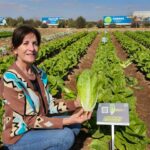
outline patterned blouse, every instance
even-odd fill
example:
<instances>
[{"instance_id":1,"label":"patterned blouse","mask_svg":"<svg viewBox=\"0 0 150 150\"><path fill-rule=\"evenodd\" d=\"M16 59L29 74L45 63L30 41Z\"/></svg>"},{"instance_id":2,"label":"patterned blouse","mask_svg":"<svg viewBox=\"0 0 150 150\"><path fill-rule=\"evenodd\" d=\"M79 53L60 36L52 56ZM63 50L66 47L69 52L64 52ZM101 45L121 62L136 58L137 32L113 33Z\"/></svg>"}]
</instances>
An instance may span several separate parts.
<instances>
[{"instance_id":1,"label":"patterned blouse","mask_svg":"<svg viewBox=\"0 0 150 150\"><path fill-rule=\"evenodd\" d=\"M67 111L71 111L75 110L75 106L73 101L70 101L66 102L61 100L57 101L54 100L49 92L47 76L45 72L41 70L34 66L32 66L35 72L38 85L40 89L38 90L34 90L35 88L32 83L23 72L19 69L15 63L4 73L2 80L3 89L2 87L1 90L2 96L4 100L4 108L5 112L3 118L3 129L2 138L4 143L7 144L13 144L19 140L23 134L24 134L30 130L40 128L38 129L47 128L63 128L62 122L62 118L57 118L49 117L46 115L51 114L62 113Z\"/></svg>"}]
</instances>

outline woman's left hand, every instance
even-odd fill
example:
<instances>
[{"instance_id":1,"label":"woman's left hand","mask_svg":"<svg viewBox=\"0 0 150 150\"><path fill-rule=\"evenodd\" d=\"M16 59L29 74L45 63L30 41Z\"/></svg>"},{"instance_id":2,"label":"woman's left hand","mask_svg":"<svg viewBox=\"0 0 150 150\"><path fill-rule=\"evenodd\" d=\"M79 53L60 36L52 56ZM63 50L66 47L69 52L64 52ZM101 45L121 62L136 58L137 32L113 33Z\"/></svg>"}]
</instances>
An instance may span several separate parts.
<instances>
[{"instance_id":1,"label":"woman's left hand","mask_svg":"<svg viewBox=\"0 0 150 150\"><path fill-rule=\"evenodd\" d=\"M91 119L92 113L93 112L85 112L83 108L80 108L74 112L71 116L67 118L63 118L63 125L68 125L78 123L82 123L90 119Z\"/></svg>"},{"instance_id":2,"label":"woman's left hand","mask_svg":"<svg viewBox=\"0 0 150 150\"><path fill-rule=\"evenodd\" d=\"M81 107L81 104L79 99L77 98L78 99L74 100L74 104L76 108L77 108Z\"/></svg>"}]
</instances>

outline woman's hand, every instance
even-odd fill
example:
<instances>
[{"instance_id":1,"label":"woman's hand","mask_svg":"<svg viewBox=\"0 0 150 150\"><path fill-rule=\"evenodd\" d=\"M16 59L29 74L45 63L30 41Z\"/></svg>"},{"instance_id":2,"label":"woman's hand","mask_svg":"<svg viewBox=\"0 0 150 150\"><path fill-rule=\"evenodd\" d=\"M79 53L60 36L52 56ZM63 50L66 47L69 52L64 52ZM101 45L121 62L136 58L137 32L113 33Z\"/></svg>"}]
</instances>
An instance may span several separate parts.
<instances>
[{"instance_id":1,"label":"woman's hand","mask_svg":"<svg viewBox=\"0 0 150 150\"><path fill-rule=\"evenodd\" d=\"M63 121L63 125L68 125L78 123L82 123L90 119L92 115L92 112L86 112L82 109L84 108L79 109L79 110L74 112L69 118L64 118Z\"/></svg>"},{"instance_id":2,"label":"woman's hand","mask_svg":"<svg viewBox=\"0 0 150 150\"><path fill-rule=\"evenodd\" d=\"M74 104L76 108L77 108L81 107L81 104L79 99L77 98L78 99L74 100Z\"/></svg>"}]
</instances>

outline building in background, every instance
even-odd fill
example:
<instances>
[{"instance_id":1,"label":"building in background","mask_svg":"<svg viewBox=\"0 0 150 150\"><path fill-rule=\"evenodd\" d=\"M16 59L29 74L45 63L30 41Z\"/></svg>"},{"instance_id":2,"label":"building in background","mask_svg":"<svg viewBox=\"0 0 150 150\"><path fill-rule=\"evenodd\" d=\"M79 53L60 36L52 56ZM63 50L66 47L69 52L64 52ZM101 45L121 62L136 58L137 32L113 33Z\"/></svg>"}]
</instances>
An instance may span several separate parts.
<instances>
[{"instance_id":1,"label":"building in background","mask_svg":"<svg viewBox=\"0 0 150 150\"><path fill-rule=\"evenodd\" d=\"M150 16L150 11L134 11L132 15L134 19L135 16L136 17L140 19L141 21L146 18L149 18Z\"/></svg>"},{"instance_id":2,"label":"building in background","mask_svg":"<svg viewBox=\"0 0 150 150\"><path fill-rule=\"evenodd\" d=\"M4 17L0 17L0 25L7 25L6 19Z\"/></svg>"},{"instance_id":3,"label":"building in background","mask_svg":"<svg viewBox=\"0 0 150 150\"><path fill-rule=\"evenodd\" d=\"M150 11L134 11L132 15L134 22L135 23L140 25L138 26L145 27L149 27L150 25Z\"/></svg>"}]
</instances>

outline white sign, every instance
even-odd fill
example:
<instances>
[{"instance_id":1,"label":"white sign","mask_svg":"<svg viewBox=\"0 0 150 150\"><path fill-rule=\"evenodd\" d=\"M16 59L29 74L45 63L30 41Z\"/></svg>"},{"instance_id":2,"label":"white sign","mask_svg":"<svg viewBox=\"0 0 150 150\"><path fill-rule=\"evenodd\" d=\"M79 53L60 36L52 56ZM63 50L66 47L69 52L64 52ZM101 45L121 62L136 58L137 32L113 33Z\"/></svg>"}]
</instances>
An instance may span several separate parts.
<instances>
[{"instance_id":1,"label":"white sign","mask_svg":"<svg viewBox=\"0 0 150 150\"><path fill-rule=\"evenodd\" d=\"M126 103L99 103L98 109L97 112L97 124L100 125L100 124L107 125L129 125L129 111L128 104Z\"/></svg>"},{"instance_id":2,"label":"white sign","mask_svg":"<svg viewBox=\"0 0 150 150\"><path fill-rule=\"evenodd\" d=\"M105 43L103 44L107 43L108 40L107 37L102 37L102 43Z\"/></svg>"},{"instance_id":3,"label":"white sign","mask_svg":"<svg viewBox=\"0 0 150 150\"><path fill-rule=\"evenodd\" d=\"M112 144L112 150L114 150L114 133L115 129L114 126L117 125L129 125L129 108L127 103L99 103L97 113L97 124L100 125L111 125Z\"/></svg>"}]
</instances>

